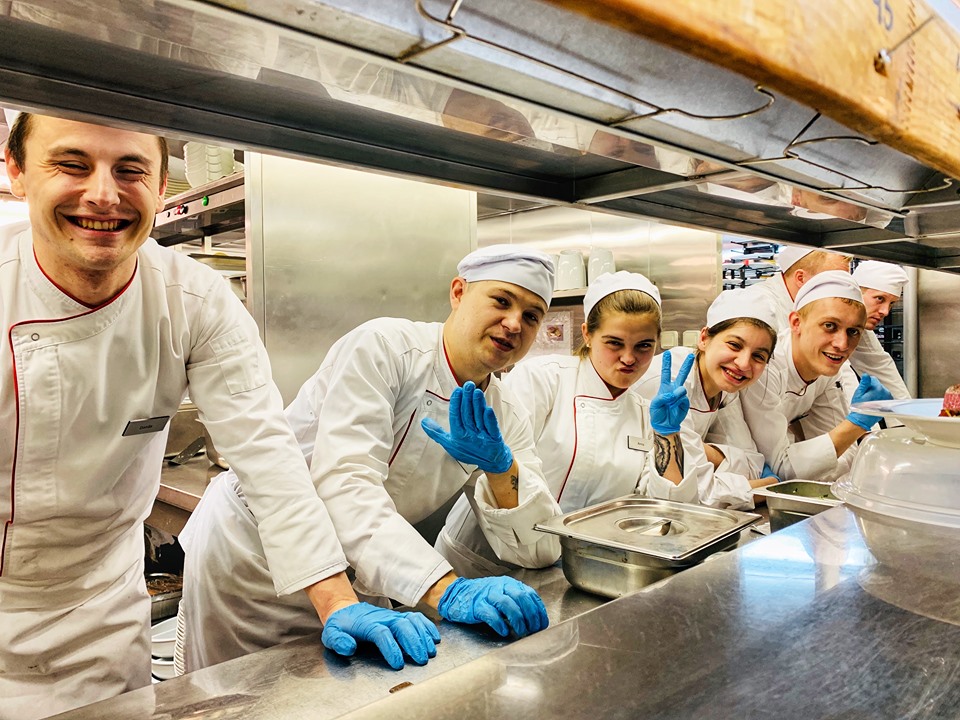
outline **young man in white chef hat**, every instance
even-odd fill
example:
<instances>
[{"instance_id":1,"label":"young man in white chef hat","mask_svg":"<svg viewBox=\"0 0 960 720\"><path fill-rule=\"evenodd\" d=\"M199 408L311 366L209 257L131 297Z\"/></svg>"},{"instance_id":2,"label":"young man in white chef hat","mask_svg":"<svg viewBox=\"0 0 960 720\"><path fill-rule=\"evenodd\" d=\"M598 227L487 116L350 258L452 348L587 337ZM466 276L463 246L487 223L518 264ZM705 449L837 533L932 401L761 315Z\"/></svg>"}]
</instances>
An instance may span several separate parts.
<instances>
[{"instance_id":1,"label":"young man in white chef hat","mask_svg":"<svg viewBox=\"0 0 960 720\"><path fill-rule=\"evenodd\" d=\"M848 272L826 271L816 275L799 289L786 329L779 334L777 351L761 380L740 393L744 416L757 447L780 479L830 480L848 470L856 451L856 441L872 427L878 418L851 411L849 402L838 379L838 374L857 346L865 327L866 313L859 285ZM865 374L853 396L853 403L891 398L891 394L874 378Z\"/></svg>"},{"instance_id":2,"label":"young man in white chef hat","mask_svg":"<svg viewBox=\"0 0 960 720\"><path fill-rule=\"evenodd\" d=\"M384 317L363 324L337 341L286 411L355 576L357 592L413 606L423 601L450 622L486 623L500 634L526 635L548 626L544 606L534 590L511 578L458 579L450 565L414 527L454 498L472 480L479 521L492 546L503 559L528 567L547 567L560 557L556 538L533 531L534 522L560 512L543 479L527 416L494 374L522 358L531 346L551 300L554 268L548 255L518 246L500 244L473 252L462 260L450 285L451 312L443 324ZM180 537L186 553L181 619L186 639L181 645L187 670L194 670L322 629L316 617L299 597L276 597L269 570L263 562L257 523L247 508L232 471L214 479Z\"/></svg>"},{"instance_id":3,"label":"young man in white chef hat","mask_svg":"<svg viewBox=\"0 0 960 720\"><path fill-rule=\"evenodd\" d=\"M910 399L910 395L892 357L885 351L876 335L875 330L890 313L893 305L900 300L904 288L908 281L908 275L900 265L875 261L859 262L852 274L861 289L867 316L863 335L855 353L853 367L857 375L869 374L879 380L892 394L895 399ZM857 377L850 373L845 373L844 383L851 398L857 384Z\"/></svg>"}]
</instances>

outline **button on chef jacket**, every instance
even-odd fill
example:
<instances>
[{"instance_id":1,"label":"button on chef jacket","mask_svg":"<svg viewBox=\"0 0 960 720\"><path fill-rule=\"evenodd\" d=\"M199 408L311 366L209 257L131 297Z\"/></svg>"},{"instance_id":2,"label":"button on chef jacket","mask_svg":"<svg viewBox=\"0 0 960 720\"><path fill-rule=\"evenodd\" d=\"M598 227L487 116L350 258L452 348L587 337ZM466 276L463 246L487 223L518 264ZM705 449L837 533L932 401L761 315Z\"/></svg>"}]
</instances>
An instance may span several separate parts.
<instances>
[{"instance_id":1,"label":"button on chef jacket","mask_svg":"<svg viewBox=\"0 0 960 720\"><path fill-rule=\"evenodd\" d=\"M503 381L530 412L537 451L541 459L548 486L564 513L634 492L648 496L685 502L697 502L696 475L686 462L683 481L677 485L657 474L653 461L653 431L650 425L648 402L631 389L614 399L590 360L576 357L551 355L526 359L504 376ZM459 573L476 575L507 571L507 567L496 561L485 544L465 498L461 498L451 512L436 545Z\"/></svg>"},{"instance_id":2,"label":"button on chef jacket","mask_svg":"<svg viewBox=\"0 0 960 720\"><path fill-rule=\"evenodd\" d=\"M173 416L188 389L219 450L236 468L260 525L277 592L292 592L347 567L326 512L310 481L308 469L282 414L282 401L270 378L269 363L252 319L218 273L149 239L137 252L137 268L129 285L114 299L92 310L67 296L44 275L34 256L31 232L22 225L0 231L0 317L4 331L0 352L0 514L3 519L0 586L0 716L23 718L83 704L149 683L148 599L144 585L142 525L157 495L166 431L123 436L128 421ZM37 688L35 669L61 684Z\"/></svg>"},{"instance_id":3,"label":"button on chef jacket","mask_svg":"<svg viewBox=\"0 0 960 720\"><path fill-rule=\"evenodd\" d=\"M788 328L779 334L776 351L764 374L757 382L740 392L744 418L758 449L781 480L801 479L823 481L832 480L849 470L857 450L855 443L838 460L833 442L827 433L842 421L849 412L849 404L839 376L820 376L809 385L800 377L792 358L792 334ZM796 421L802 432L798 435L791 424Z\"/></svg>"},{"instance_id":4,"label":"button on chef jacket","mask_svg":"<svg viewBox=\"0 0 960 720\"><path fill-rule=\"evenodd\" d=\"M743 417L739 393L722 393L718 409L711 410L703 390L702 380L696 363L684 383L690 403L690 410L681 425L681 435L686 453L685 461L696 475L700 503L711 507L747 510L754 508L753 491L748 478L758 478L763 470L764 459L757 449ZM656 394L660 383L663 353L655 357L647 371L635 387L639 393L651 400ZM717 469L706 457L704 441L716 446L726 457ZM672 367L677 368L693 350L688 348L678 347L668 350L672 355Z\"/></svg>"}]
</instances>

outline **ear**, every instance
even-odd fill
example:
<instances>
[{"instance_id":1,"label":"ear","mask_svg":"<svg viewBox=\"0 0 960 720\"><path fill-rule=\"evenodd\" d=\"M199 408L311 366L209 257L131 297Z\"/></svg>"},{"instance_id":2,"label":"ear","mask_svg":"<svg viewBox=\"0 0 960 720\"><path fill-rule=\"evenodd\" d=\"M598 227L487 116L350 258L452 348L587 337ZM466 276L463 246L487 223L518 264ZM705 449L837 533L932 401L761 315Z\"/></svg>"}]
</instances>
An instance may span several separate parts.
<instances>
[{"instance_id":1,"label":"ear","mask_svg":"<svg viewBox=\"0 0 960 720\"><path fill-rule=\"evenodd\" d=\"M801 319L799 315L796 311L791 311L788 320L791 330L792 334L795 336L799 335L800 329Z\"/></svg>"},{"instance_id":2,"label":"ear","mask_svg":"<svg viewBox=\"0 0 960 720\"><path fill-rule=\"evenodd\" d=\"M705 351L708 340L709 340L708 329L707 327L703 327L700 332L697 347L701 352Z\"/></svg>"},{"instance_id":3,"label":"ear","mask_svg":"<svg viewBox=\"0 0 960 720\"><path fill-rule=\"evenodd\" d=\"M165 194L168 182L168 176L165 176L162 181L158 192L156 208L156 213L158 214L163 211L165 203Z\"/></svg>"},{"instance_id":4,"label":"ear","mask_svg":"<svg viewBox=\"0 0 960 720\"><path fill-rule=\"evenodd\" d=\"M9 178L11 186L11 191L14 196L20 198L26 198L26 193L22 179L23 171L19 167L13 158L8 148L5 145L4 152L4 158L7 174Z\"/></svg>"},{"instance_id":5,"label":"ear","mask_svg":"<svg viewBox=\"0 0 960 720\"><path fill-rule=\"evenodd\" d=\"M809 280L811 276L803 269L799 269L794 272L794 281L798 288L803 286Z\"/></svg>"},{"instance_id":6,"label":"ear","mask_svg":"<svg viewBox=\"0 0 960 720\"><path fill-rule=\"evenodd\" d=\"M581 326L581 331L584 344L588 346L590 341L590 337L588 331L586 321Z\"/></svg>"},{"instance_id":7,"label":"ear","mask_svg":"<svg viewBox=\"0 0 960 720\"><path fill-rule=\"evenodd\" d=\"M455 310L459 307L466 289L467 282L463 278L458 276L451 281L450 292L450 300L451 308Z\"/></svg>"}]
</instances>

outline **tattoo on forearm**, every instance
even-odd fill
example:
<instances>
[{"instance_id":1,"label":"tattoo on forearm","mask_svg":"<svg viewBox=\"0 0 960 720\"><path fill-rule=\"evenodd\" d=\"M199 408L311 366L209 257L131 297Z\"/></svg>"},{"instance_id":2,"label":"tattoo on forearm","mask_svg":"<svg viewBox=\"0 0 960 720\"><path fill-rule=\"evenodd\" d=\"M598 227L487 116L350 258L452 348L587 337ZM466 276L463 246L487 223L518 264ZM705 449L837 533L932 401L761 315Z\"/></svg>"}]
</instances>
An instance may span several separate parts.
<instances>
[{"instance_id":1,"label":"tattoo on forearm","mask_svg":"<svg viewBox=\"0 0 960 720\"><path fill-rule=\"evenodd\" d=\"M662 475L667 469L674 458L682 475L684 457L682 444L679 438L679 433L668 438L655 433L654 437L655 443L655 466L658 473Z\"/></svg>"},{"instance_id":2,"label":"tattoo on forearm","mask_svg":"<svg viewBox=\"0 0 960 720\"><path fill-rule=\"evenodd\" d=\"M518 476L516 475L511 475L510 477L512 489L515 491L518 491Z\"/></svg>"}]
</instances>

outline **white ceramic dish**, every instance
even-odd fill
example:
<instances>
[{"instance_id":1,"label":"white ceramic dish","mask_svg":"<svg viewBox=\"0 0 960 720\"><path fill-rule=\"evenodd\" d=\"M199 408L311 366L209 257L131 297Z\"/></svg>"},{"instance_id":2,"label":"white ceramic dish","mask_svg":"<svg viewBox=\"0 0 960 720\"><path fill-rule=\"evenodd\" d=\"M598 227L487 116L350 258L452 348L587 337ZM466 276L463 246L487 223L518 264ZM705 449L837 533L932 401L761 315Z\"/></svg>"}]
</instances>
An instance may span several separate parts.
<instances>
[{"instance_id":1,"label":"white ceramic dish","mask_svg":"<svg viewBox=\"0 0 960 720\"><path fill-rule=\"evenodd\" d=\"M176 676L173 659L165 659L153 658L151 662L152 675L156 678L162 680L170 679Z\"/></svg>"},{"instance_id":2,"label":"white ceramic dish","mask_svg":"<svg viewBox=\"0 0 960 720\"><path fill-rule=\"evenodd\" d=\"M944 403L941 398L883 401L874 401L855 404L852 408L857 411L879 416L895 418L915 432L925 437L930 442L944 447L960 448L960 418L938 417Z\"/></svg>"},{"instance_id":3,"label":"white ceramic dish","mask_svg":"<svg viewBox=\"0 0 960 720\"><path fill-rule=\"evenodd\" d=\"M177 623L177 618L175 615L152 626L151 631L151 653L154 659L168 660L174 658L174 650L176 641Z\"/></svg>"}]
</instances>

